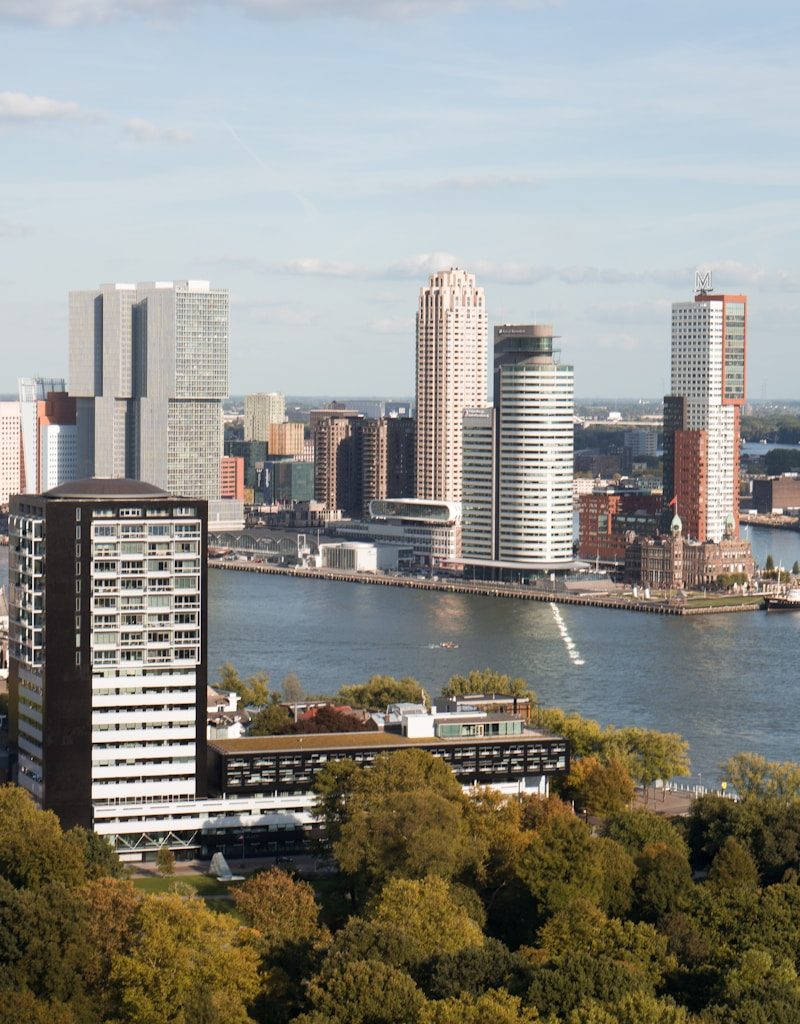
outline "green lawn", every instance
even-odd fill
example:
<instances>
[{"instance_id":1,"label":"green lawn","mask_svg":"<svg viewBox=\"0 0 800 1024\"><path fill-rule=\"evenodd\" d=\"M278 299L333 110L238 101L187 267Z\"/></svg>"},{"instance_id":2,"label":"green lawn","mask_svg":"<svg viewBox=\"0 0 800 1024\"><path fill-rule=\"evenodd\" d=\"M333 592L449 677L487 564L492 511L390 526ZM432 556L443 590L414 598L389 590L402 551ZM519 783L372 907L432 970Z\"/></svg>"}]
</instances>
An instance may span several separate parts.
<instances>
[{"instance_id":1,"label":"green lawn","mask_svg":"<svg viewBox=\"0 0 800 1024\"><path fill-rule=\"evenodd\" d=\"M161 878L160 876L136 878L132 880L135 887L149 893L169 892L176 881L196 889L197 894L204 897L213 896L229 896L229 885L220 882L216 879L205 875L197 874L178 874Z\"/></svg>"},{"instance_id":2,"label":"green lawn","mask_svg":"<svg viewBox=\"0 0 800 1024\"><path fill-rule=\"evenodd\" d=\"M744 596L734 595L726 596L689 598L686 603L687 607L697 607L728 606L752 604L759 604L763 602L763 597L760 595L748 595Z\"/></svg>"}]
</instances>

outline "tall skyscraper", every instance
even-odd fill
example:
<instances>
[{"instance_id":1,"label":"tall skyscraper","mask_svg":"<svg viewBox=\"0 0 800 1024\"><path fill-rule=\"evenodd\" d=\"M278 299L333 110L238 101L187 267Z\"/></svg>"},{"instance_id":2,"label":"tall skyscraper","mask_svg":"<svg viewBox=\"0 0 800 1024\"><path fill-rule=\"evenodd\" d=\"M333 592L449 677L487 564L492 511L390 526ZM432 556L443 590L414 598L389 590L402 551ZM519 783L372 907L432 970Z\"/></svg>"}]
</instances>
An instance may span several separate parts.
<instances>
[{"instance_id":1,"label":"tall skyscraper","mask_svg":"<svg viewBox=\"0 0 800 1024\"><path fill-rule=\"evenodd\" d=\"M18 382L22 436L22 470L21 493L39 493L75 479L77 450L76 400L67 394L64 379L22 378Z\"/></svg>"},{"instance_id":2,"label":"tall skyscraper","mask_svg":"<svg viewBox=\"0 0 800 1024\"><path fill-rule=\"evenodd\" d=\"M228 392L229 297L226 289L212 288L207 280L103 285L97 290L70 293L70 392L77 400L77 471L81 475L145 480L167 491L205 499L218 499L223 438L221 402Z\"/></svg>"},{"instance_id":3,"label":"tall skyscraper","mask_svg":"<svg viewBox=\"0 0 800 1024\"><path fill-rule=\"evenodd\" d=\"M505 325L494 328L494 408L469 409L464 417L462 553L464 561L489 576L517 575L523 572L567 567L573 556L573 447L574 369L557 361L553 346L553 328L549 325Z\"/></svg>"},{"instance_id":4,"label":"tall skyscraper","mask_svg":"<svg viewBox=\"0 0 800 1024\"><path fill-rule=\"evenodd\" d=\"M8 504L10 496L20 492L22 478L22 444L20 406L19 402L0 402L0 507Z\"/></svg>"},{"instance_id":5,"label":"tall skyscraper","mask_svg":"<svg viewBox=\"0 0 800 1024\"><path fill-rule=\"evenodd\" d=\"M455 267L431 275L427 286L420 289L416 328L416 496L427 500L460 501L462 489L462 436L464 412L467 408L485 406L487 399L487 319L483 289L475 285L475 276Z\"/></svg>"},{"instance_id":6,"label":"tall skyscraper","mask_svg":"<svg viewBox=\"0 0 800 1024\"><path fill-rule=\"evenodd\" d=\"M282 423L286 420L285 405L285 398L283 394L276 392L251 394L245 396L244 424L244 440L269 441L269 425Z\"/></svg>"},{"instance_id":7,"label":"tall skyscraper","mask_svg":"<svg viewBox=\"0 0 800 1024\"><path fill-rule=\"evenodd\" d=\"M664 489L665 519L671 516L670 502L676 502L687 538L719 542L726 535L738 536L739 517L739 472L740 416L745 399L746 315L747 300L745 295L713 294L709 289L699 287L694 301L672 304L671 394L665 398Z\"/></svg>"},{"instance_id":8,"label":"tall skyscraper","mask_svg":"<svg viewBox=\"0 0 800 1024\"><path fill-rule=\"evenodd\" d=\"M65 484L41 496L16 496L11 505L9 570L10 642L9 709L11 747L17 781L45 808L55 810L64 826L92 827L109 809L124 817L124 805L190 799L205 792L206 666L206 504L202 501L171 497L152 485L126 480L92 479Z\"/></svg>"}]
</instances>

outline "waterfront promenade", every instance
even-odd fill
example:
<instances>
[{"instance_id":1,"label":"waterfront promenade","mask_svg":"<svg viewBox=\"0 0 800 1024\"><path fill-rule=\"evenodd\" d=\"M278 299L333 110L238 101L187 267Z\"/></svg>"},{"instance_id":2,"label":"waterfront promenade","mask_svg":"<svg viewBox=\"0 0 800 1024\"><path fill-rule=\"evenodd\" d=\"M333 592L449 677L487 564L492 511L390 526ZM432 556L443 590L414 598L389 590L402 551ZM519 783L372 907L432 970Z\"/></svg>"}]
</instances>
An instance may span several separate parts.
<instances>
[{"instance_id":1,"label":"waterfront promenade","mask_svg":"<svg viewBox=\"0 0 800 1024\"><path fill-rule=\"evenodd\" d=\"M732 599L718 604L715 599L707 599L707 603L690 604L691 600L675 598L671 600L641 599L626 595L612 595L592 593L569 593L555 589L549 590L503 583L424 579L411 576L388 576L379 574L357 573L326 569L308 569L275 565L243 560L211 560L208 567L237 571L310 579L443 592L582 606L670 616L704 615L735 612L749 612L761 610L763 603L760 597Z\"/></svg>"}]
</instances>

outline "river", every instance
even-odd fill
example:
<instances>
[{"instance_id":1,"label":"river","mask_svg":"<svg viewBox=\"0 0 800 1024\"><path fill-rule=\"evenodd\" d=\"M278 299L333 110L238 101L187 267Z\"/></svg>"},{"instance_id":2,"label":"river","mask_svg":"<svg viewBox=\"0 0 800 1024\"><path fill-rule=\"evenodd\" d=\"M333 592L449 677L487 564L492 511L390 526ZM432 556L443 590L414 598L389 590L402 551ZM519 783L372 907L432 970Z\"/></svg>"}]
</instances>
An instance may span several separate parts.
<instances>
[{"instance_id":1,"label":"river","mask_svg":"<svg viewBox=\"0 0 800 1024\"><path fill-rule=\"evenodd\" d=\"M772 759L800 759L795 707L800 643L800 613L749 613L680 618L559 605L576 657L562 638L552 609L547 604L215 570L210 571L209 656L210 676L228 659L244 674L265 670L276 684L289 672L296 672L308 693L332 693L345 683L362 681L376 673L414 676L435 694L452 674L486 666L528 679L544 704L560 706L614 725L640 725L680 733L689 740L695 780L715 781L721 761L737 751L754 750ZM789 566L800 557L800 534L787 531L747 528L759 563L771 552L776 563ZM441 649L442 640L457 643L457 649Z\"/></svg>"}]
</instances>

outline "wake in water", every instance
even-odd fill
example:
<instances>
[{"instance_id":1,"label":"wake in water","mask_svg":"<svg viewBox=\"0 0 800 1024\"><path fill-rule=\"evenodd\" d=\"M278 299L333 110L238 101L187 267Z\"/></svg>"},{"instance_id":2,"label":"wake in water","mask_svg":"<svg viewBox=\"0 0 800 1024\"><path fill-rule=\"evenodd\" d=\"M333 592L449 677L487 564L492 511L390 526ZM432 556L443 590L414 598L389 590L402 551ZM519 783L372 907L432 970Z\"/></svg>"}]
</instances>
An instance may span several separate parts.
<instances>
[{"instance_id":1,"label":"wake in water","mask_svg":"<svg viewBox=\"0 0 800 1024\"><path fill-rule=\"evenodd\" d=\"M558 629L564 642L568 655L573 664L577 666L582 666L586 663L581 657L575 643L569 634L568 630L557 604L549 603Z\"/></svg>"}]
</instances>

